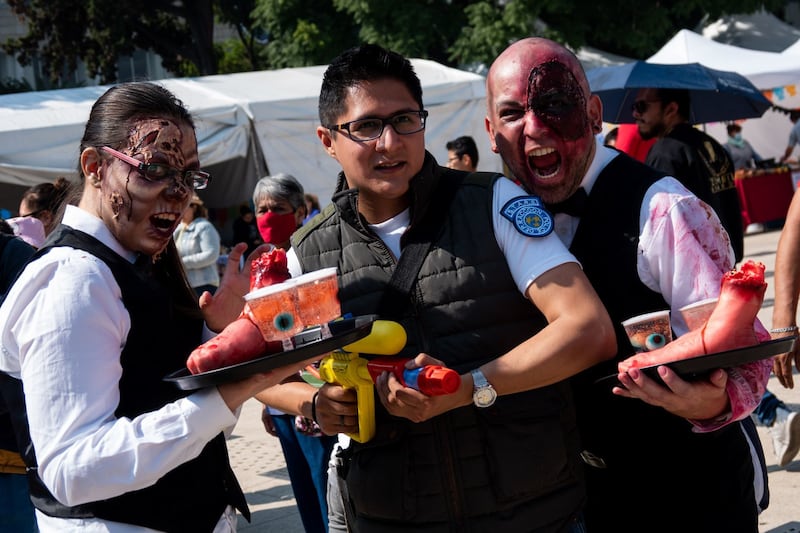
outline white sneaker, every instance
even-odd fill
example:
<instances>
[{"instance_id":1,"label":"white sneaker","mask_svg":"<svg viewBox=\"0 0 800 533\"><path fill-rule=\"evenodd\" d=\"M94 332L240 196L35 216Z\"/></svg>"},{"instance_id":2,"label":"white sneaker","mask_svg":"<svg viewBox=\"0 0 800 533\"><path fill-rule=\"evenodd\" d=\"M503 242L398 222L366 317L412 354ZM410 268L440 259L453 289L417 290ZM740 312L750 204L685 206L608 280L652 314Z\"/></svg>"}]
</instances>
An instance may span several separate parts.
<instances>
[{"instance_id":1,"label":"white sneaker","mask_svg":"<svg viewBox=\"0 0 800 533\"><path fill-rule=\"evenodd\" d=\"M800 450L800 417L797 412L790 412L779 408L775 424L768 429L772 437L774 452L780 467L785 466L790 463Z\"/></svg>"}]
</instances>

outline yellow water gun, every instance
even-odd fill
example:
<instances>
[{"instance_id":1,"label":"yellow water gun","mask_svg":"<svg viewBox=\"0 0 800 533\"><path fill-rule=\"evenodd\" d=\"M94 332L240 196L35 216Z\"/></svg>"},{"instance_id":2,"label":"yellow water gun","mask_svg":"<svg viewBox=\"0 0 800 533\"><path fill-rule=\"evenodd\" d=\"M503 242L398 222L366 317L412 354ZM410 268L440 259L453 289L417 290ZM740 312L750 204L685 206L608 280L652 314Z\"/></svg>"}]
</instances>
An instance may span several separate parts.
<instances>
[{"instance_id":1,"label":"yellow water gun","mask_svg":"<svg viewBox=\"0 0 800 533\"><path fill-rule=\"evenodd\" d=\"M359 432L347 434L355 440L362 443L370 440L375 435L375 411L373 387L374 381L384 371L392 372L402 384L420 391L429 396L453 393L460 385L460 376L456 371L436 365L427 365L419 368L405 369L406 358L380 357L368 360L359 355L363 353L379 356L391 356L401 351L406 343L407 337L404 328L397 322L386 320L374 320L370 334L359 340L331 353L322 360L319 370L321 378L329 383L356 389L357 399Z\"/></svg>"}]
</instances>

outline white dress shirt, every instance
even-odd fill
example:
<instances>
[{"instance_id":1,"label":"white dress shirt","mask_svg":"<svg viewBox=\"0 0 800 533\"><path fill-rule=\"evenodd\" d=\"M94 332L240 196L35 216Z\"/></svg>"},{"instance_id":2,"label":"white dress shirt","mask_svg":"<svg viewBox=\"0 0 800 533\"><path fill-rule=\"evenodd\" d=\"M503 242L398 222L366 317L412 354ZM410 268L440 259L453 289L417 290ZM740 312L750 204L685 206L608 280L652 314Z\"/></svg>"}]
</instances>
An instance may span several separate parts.
<instances>
[{"instance_id":1,"label":"white dress shirt","mask_svg":"<svg viewBox=\"0 0 800 533\"><path fill-rule=\"evenodd\" d=\"M237 420L215 388L206 389L134 418L117 418L114 413L119 403L120 359L132 322L121 298L121 290L107 264L87 252L67 247L57 247L27 266L0 309L0 370L23 380L32 441L35 446L41 479L58 501L69 506L110 498L152 485L167 472L198 455L211 438L235 425ZM74 206L67 206L62 223L96 238L132 263L136 254L123 248L100 219ZM102 531L119 532L144 531L148 529L101 520L56 519L36 511L40 531ZM218 531L235 530L235 516L229 508L218 524Z\"/></svg>"},{"instance_id":2,"label":"white dress shirt","mask_svg":"<svg viewBox=\"0 0 800 533\"><path fill-rule=\"evenodd\" d=\"M637 269L640 280L649 288L661 294L669 306L671 325L677 336L689 332L679 310L683 306L719 295L722 276L734 266L734 254L729 240L713 210L672 177L666 177L657 181L646 191L640 209L640 231L638 247ZM696 431L707 432L747 417L759 403L772 365L770 358L727 369L729 376L727 390L731 403L730 417L720 422L705 422L691 421ZM600 173L619 152L597 142L596 154L581 185L589 194ZM556 232L566 246L571 245L580 219L560 212L555 218ZM755 328L763 337L770 338L763 325L756 319Z\"/></svg>"}]
</instances>

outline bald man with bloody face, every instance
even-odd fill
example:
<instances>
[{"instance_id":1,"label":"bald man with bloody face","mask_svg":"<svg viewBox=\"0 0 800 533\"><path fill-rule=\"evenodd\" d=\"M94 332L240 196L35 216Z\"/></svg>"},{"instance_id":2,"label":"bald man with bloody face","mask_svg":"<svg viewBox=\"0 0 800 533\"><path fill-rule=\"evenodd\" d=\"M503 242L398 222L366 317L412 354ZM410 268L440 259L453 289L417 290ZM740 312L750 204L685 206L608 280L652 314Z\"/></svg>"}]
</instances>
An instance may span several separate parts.
<instances>
[{"instance_id":1,"label":"bald man with bloody face","mask_svg":"<svg viewBox=\"0 0 800 533\"><path fill-rule=\"evenodd\" d=\"M598 97L590 94L588 84L577 60L568 50L558 47L543 46L544 40L527 39L513 44L495 60L487 80L488 113L486 124L493 151L500 154L515 177L547 202L561 201L577 190L595 154L595 135L602 131L602 105Z\"/></svg>"},{"instance_id":2,"label":"bald man with bloody face","mask_svg":"<svg viewBox=\"0 0 800 533\"><path fill-rule=\"evenodd\" d=\"M591 91L578 59L562 45L543 38L527 38L511 44L492 64L487 79L487 107L486 126L493 152L499 153L515 178L531 193L540 196L554 217L554 230L578 260L609 312L616 329L619 352L610 363L602 363L572 379L588 487L587 531L642 532L731 531L756 533L759 504L765 505L763 455L757 435L748 439L744 430L753 429L749 414L757 407L769 376L769 363L763 361L711 372L705 379L688 382L666 367L660 368L658 382L638 370L618 374L616 363L634 353L621 324L624 319L649 312L670 308L673 332L679 336L689 331L678 309L693 302L718 296L721 276L735 264L731 244L714 211L673 178L604 145L595 137L602 129L602 103ZM617 386L594 384L598 377L617 375ZM756 321L757 330L768 339L767 331ZM762 458L761 462L751 459L751 448Z\"/></svg>"}]
</instances>

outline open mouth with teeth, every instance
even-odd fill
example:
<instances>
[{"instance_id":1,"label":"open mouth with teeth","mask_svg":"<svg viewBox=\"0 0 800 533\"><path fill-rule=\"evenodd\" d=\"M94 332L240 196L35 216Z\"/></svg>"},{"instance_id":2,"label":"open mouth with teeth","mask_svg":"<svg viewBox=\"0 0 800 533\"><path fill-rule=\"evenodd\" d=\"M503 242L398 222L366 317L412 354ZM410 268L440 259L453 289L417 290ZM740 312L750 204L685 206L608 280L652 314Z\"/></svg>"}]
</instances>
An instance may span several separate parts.
<instances>
[{"instance_id":1,"label":"open mouth with teeth","mask_svg":"<svg viewBox=\"0 0 800 533\"><path fill-rule=\"evenodd\" d=\"M173 231L176 226L179 219L179 215L175 213L168 213L159 213L150 217L151 224L158 229L164 231Z\"/></svg>"},{"instance_id":2,"label":"open mouth with teeth","mask_svg":"<svg viewBox=\"0 0 800 533\"><path fill-rule=\"evenodd\" d=\"M542 178L549 178L553 176L559 171L561 164L561 158L558 152L552 148L539 148L532 151L528 156L529 166L537 177Z\"/></svg>"}]
</instances>

